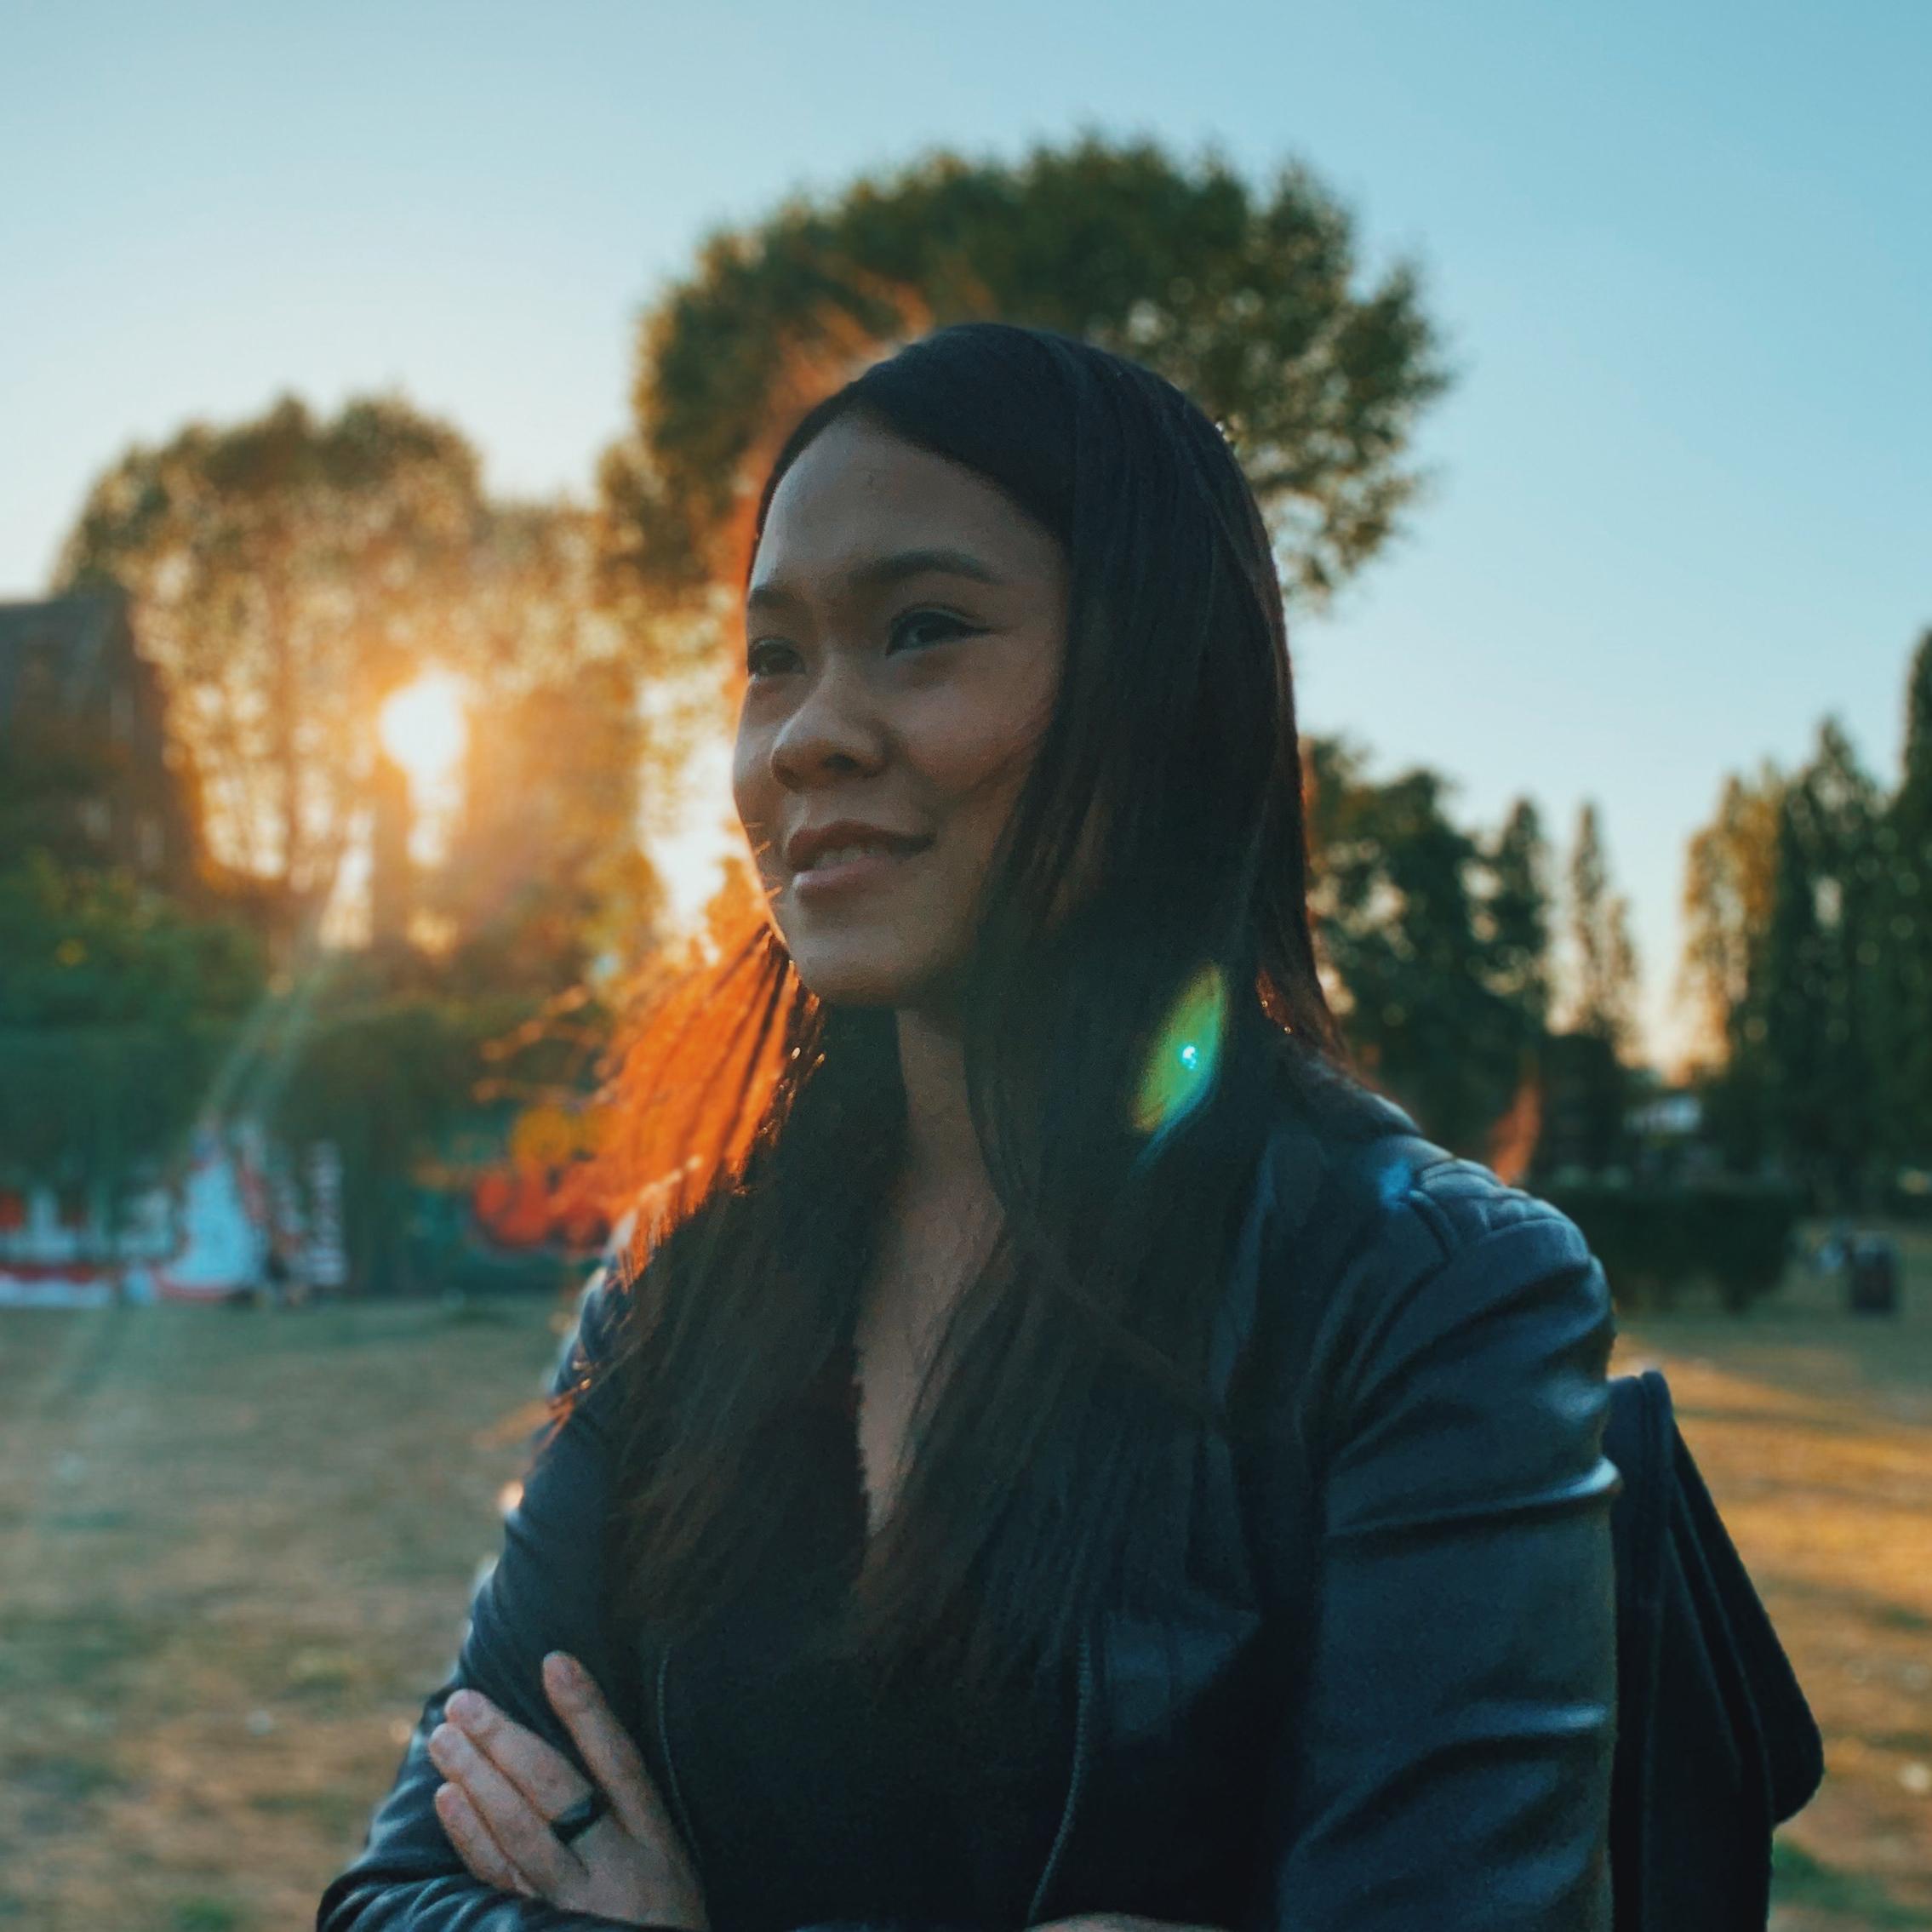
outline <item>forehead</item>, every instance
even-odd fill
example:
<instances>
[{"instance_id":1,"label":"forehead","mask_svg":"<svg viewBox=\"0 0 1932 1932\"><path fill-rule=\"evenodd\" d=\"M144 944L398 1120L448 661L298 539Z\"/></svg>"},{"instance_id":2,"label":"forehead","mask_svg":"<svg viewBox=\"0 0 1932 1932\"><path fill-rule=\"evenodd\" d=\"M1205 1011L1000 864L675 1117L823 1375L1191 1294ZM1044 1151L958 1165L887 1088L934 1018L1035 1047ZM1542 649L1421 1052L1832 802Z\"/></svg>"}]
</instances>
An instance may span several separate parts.
<instances>
[{"instance_id":1,"label":"forehead","mask_svg":"<svg viewBox=\"0 0 1932 1932\"><path fill-rule=\"evenodd\" d=\"M1059 566L1056 540L990 482L962 465L904 441L869 420L855 415L841 418L814 440L783 477L770 505L752 572L753 584L833 577L868 558L906 549L946 547L971 551L1012 575L1050 575Z\"/></svg>"}]
</instances>

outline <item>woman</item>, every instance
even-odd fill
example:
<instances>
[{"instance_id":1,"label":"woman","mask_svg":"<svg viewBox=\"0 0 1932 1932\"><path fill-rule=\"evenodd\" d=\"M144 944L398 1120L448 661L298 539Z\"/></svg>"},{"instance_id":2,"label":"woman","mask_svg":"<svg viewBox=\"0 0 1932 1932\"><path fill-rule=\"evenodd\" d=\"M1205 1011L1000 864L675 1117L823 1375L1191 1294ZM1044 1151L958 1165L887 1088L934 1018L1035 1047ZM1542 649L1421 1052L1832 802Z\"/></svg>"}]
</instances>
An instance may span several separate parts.
<instances>
[{"instance_id":1,"label":"woman","mask_svg":"<svg viewBox=\"0 0 1932 1932\"><path fill-rule=\"evenodd\" d=\"M637 1265L593 1283L557 1384L560 1423L538 1456L449 1682L431 1701L364 1854L323 1901L323 1929L620 1923L765 1932L836 1920L1010 1928L1094 1916L1287 1932L1608 1932L1606 1843L1614 1727L1613 1468L1600 1455L1613 1316L1602 1271L1563 1215L1433 1145L1349 1070L1318 977L1307 914L1300 766L1281 601L1265 526L1227 443L1195 404L1139 366L1053 333L977 323L942 330L875 366L804 418L772 463L751 533L735 797L769 901L744 945L662 1008L630 1060L632 1171L683 1175Z\"/></svg>"}]
</instances>

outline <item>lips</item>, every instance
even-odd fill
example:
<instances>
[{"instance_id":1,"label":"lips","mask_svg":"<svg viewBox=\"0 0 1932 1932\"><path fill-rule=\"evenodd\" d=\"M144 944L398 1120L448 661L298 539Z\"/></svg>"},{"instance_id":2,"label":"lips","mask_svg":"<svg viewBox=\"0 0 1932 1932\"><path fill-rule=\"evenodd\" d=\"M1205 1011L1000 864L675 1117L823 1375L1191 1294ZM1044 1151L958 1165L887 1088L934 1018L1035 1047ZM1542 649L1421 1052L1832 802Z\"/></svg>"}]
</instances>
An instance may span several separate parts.
<instances>
[{"instance_id":1,"label":"lips","mask_svg":"<svg viewBox=\"0 0 1932 1932\"><path fill-rule=\"evenodd\" d=\"M872 839L866 841L846 841L826 847L809 864L798 869L804 874L832 868L861 859L880 857L894 858L903 857L923 848L925 841Z\"/></svg>"},{"instance_id":2,"label":"lips","mask_svg":"<svg viewBox=\"0 0 1932 1932\"><path fill-rule=\"evenodd\" d=\"M906 856L932 843L931 837L900 833L859 821L837 820L820 826L801 829L787 842L784 856L794 873L803 876L822 861L823 855L849 847L866 848L893 856Z\"/></svg>"},{"instance_id":3,"label":"lips","mask_svg":"<svg viewBox=\"0 0 1932 1932\"><path fill-rule=\"evenodd\" d=\"M847 849L849 856L837 857L840 847L829 847L815 866L795 872L791 889L802 903L837 900L854 893L862 893L887 882L932 842L922 841L896 849L881 845L869 849Z\"/></svg>"}]
</instances>

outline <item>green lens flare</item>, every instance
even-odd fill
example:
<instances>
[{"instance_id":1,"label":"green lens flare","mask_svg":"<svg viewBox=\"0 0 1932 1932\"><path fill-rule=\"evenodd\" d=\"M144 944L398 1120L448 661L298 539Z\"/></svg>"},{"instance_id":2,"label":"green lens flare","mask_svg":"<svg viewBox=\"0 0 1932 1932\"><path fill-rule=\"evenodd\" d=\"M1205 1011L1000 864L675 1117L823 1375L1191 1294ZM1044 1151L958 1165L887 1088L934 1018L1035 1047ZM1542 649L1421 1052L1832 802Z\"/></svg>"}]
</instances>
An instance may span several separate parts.
<instances>
[{"instance_id":1,"label":"green lens flare","mask_svg":"<svg viewBox=\"0 0 1932 1932\"><path fill-rule=\"evenodd\" d=\"M1191 978L1157 1036L1139 1089L1133 1115L1135 1128L1144 1135L1160 1132L1182 1120L1210 1092L1218 1066L1227 1016L1227 993L1221 969L1210 961Z\"/></svg>"}]
</instances>

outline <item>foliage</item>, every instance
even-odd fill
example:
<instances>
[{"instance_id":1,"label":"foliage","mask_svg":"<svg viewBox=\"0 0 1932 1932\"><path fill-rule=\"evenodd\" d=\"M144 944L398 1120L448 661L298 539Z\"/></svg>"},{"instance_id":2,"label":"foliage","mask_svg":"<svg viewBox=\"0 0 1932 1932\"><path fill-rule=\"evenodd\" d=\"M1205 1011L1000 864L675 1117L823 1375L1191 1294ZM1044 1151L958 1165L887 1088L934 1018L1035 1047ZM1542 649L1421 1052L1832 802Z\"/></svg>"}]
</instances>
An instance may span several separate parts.
<instances>
[{"instance_id":1,"label":"foliage","mask_svg":"<svg viewBox=\"0 0 1932 1932\"><path fill-rule=\"evenodd\" d=\"M232 922L193 920L172 901L141 888L126 872L67 869L36 848L0 874L0 1024L26 1027L182 1024L197 1015L231 1016L244 1011L260 992L262 964L253 937Z\"/></svg>"},{"instance_id":2,"label":"foliage","mask_svg":"<svg viewBox=\"0 0 1932 1932\"><path fill-rule=\"evenodd\" d=\"M1711 1128L1731 1165L1746 1172L1778 1166L1798 1177L1826 1207L1868 1206L1890 1194L1901 1168L1932 1166L1932 1044L1924 1020L1932 1004L1932 632L1920 637L1907 677L1905 771L1889 799L1835 718L1823 722L1811 760L1788 778L1767 765L1754 785L1728 780L1717 818L1693 843L1685 903L1692 937L1684 975L1704 998L1707 1027L1723 1041L1723 1056L1701 1080Z\"/></svg>"},{"instance_id":3,"label":"foliage","mask_svg":"<svg viewBox=\"0 0 1932 1932\"><path fill-rule=\"evenodd\" d=\"M1598 1174L1626 1167L1634 1151L1627 1119L1639 1092L1636 1073L1620 1058L1613 1038L1603 1031L1575 1030L1553 1033L1540 1043L1537 1056L1540 1119L1531 1178L1539 1186L1561 1178L1569 1169Z\"/></svg>"},{"instance_id":4,"label":"foliage","mask_svg":"<svg viewBox=\"0 0 1932 1932\"><path fill-rule=\"evenodd\" d=\"M1869 909L1869 943L1876 957L1860 962L1876 984L1872 1001L1872 1100L1884 1146L1901 1160L1932 1169L1932 627L1921 633L1908 671L1903 765L1901 784L1873 832L1879 861L1878 888Z\"/></svg>"},{"instance_id":5,"label":"foliage","mask_svg":"<svg viewBox=\"0 0 1932 1932\"><path fill-rule=\"evenodd\" d=\"M1360 292L1352 218L1304 167L1287 166L1258 191L1216 157L1183 166L1147 141L1113 145L1092 134L1063 150L1038 146L1018 165L934 152L891 175L859 180L832 199L792 198L760 223L710 234L693 273L668 289L642 322L632 436L605 459L603 505L619 574L662 611L694 609L736 560L744 540L747 486L797 414L905 340L953 320L992 317L1079 334L1141 361L1175 381L1221 424L1243 462L1273 531L1289 593L1318 603L1383 546L1421 480L1402 465L1415 417L1449 384L1408 263Z\"/></svg>"},{"instance_id":6,"label":"foliage","mask_svg":"<svg viewBox=\"0 0 1932 1932\"><path fill-rule=\"evenodd\" d=\"M1611 895L1608 859L1594 803L1581 805L1569 872L1568 929L1577 970L1576 995L1569 1023L1573 1030L1605 1038L1620 1060L1628 1052L1633 1037L1638 964L1629 931L1629 904L1623 896Z\"/></svg>"},{"instance_id":7,"label":"foliage","mask_svg":"<svg viewBox=\"0 0 1932 1932\"><path fill-rule=\"evenodd\" d=\"M1450 824L1441 805L1445 780L1425 769L1378 784L1365 777L1363 753L1341 739L1316 737L1308 741L1312 906L1321 953L1340 985L1330 994L1351 1046L1369 1070L1444 1144L1478 1154L1531 1067L1547 1009L1546 855L1534 807L1518 803L1497 839L1488 844Z\"/></svg>"},{"instance_id":8,"label":"foliage","mask_svg":"<svg viewBox=\"0 0 1932 1932\"><path fill-rule=\"evenodd\" d=\"M106 792L126 752L118 744L57 712L35 716L29 729L16 726L9 733L4 762L0 763L0 854L13 855L37 849L66 867L99 867L106 859L106 840L90 828L80 807Z\"/></svg>"},{"instance_id":9,"label":"foliage","mask_svg":"<svg viewBox=\"0 0 1932 1932\"><path fill-rule=\"evenodd\" d=\"M1784 794L1779 815L1777 887L1752 1012L1763 1020L1761 1052L1766 1110L1778 1132L1781 1152L1842 1198L1854 1192L1877 1151L1877 1122L1870 1105L1872 976L1862 969L1875 959L1872 929L1879 861L1874 836L1878 814L1878 790L1834 720L1821 727L1817 754Z\"/></svg>"},{"instance_id":10,"label":"foliage","mask_svg":"<svg viewBox=\"0 0 1932 1932\"><path fill-rule=\"evenodd\" d=\"M1794 1232L1804 1206L1802 1191L1785 1184L1721 1178L1665 1187L1634 1186L1598 1180L1549 1183L1543 1191L1549 1200L1575 1220L1603 1266L1620 1312L1669 1307L1694 1278L1706 1276L1714 1283L1725 1308L1739 1312L1778 1286L1791 1252Z\"/></svg>"},{"instance_id":11,"label":"foliage","mask_svg":"<svg viewBox=\"0 0 1932 1932\"><path fill-rule=\"evenodd\" d=\"M342 1216L350 1278L360 1291L387 1292L409 1286L401 1267L410 1166L415 1153L466 1101L476 1043L466 1037L459 1015L432 997L352 999L308 1020L283 1060L286 1075L267 1110L267 1125L291 1146L326 1139L334 1144L342 1159Z\"/></svg>"},{"instance_id":12,"label":"foliage","mask_svg":"<svg viewBox=\"0 0 1932 1932\"><path fill-rule=\"evenodd\" d=\"M460 941L450 967L455 984L543 991L576 982L601 966L641 958L654 945L665 899L663 883L638 843L639 782L645 750L630 667L609 660L584 666L572 678L537 684L472 717L465 757L462 813L445 860L428 883L427 905L450 922Z\"/></svg>"},{"instance_id":13,"label":"foliage","mask_svg":"<svg viewBox=\"0 0 1932 1932\"><path fill-rule=\"evenodd\" d=\"M240 1019L260 996L264 969L254 937L236 922L197 920L120 872L69 868L37 847L0 872L0 1161L17 1173L49 1182L79 1176L107 1192L140 1161L164 1154L180 1140L200 1105Z\"/></svg>"},{"instance_id":14,"label":"foliage","mask_svg":"<svg viewBox=\"0 0 1932 1932\"><path fill-rule=\"evenodd\" d=\"M1724 1058L1729 1029L1748 990L1754 951L1769 925L1775 889L1777 825L1783 780L1767 760L1754 780L1726 775L1715 817L1690 840L1682 906L1688 934L1678 989L1692 1004L1700 1029L1701 1059L1707 1064Z\"/></svg>"},{"instance_id":15,"label":"foliage","mask_svg":"<svg viewBox=\"0 0 1932 1932\"><path fill-rule=\"evenodd\" d=\"M436 663L510 704L532 687L635 664L617 617L597 606L597 529L589 513L566 505L489 502L482 494L476 454L456 430L393 398L354 400L328 420L288 397L259 419L227 426L191 425L160 448L132 448L95 483L59 565L63 584L116 581L134 597L136 632L164 680L171 730L202 785L208 845L220 867L273 885L285 933L325 901L369 790L376 753L374 717L384 694ZM633 736L612 749L633 763L643 751ZM609 775L612 784L635 784L630 769Z\"/></svg>"},{"instance_id":16,"label":"foliage","mask_svg":"<svg viewBox=\"0 0 1932 1932\"><path fill-rule=\"evenodd\" d=\"M347 808L366 772L371 715L382 690L437 644L439 624L474 540L480 506L477 457L457 432L395 400L356 401L324 422L289 397L260 418L224 429L193 424L160 448L134 447L96 482L62 553L57 576L66 587L116 581L134 598L137 631L169 690L171 731L187 748L207 786L209 842L217 858L245 872L276 878L294 900L325 893L346 834Z\"/></svg>"},{"instance_id":17,"label":"foliage","mask_svg":"<svg viewBox=\"0 0 1932 1932\"><path fill-rule=\"evenodd\" d=\"M414 1172L455 1129L473 1125L489 1109L590 1090L610 1033L611 1016L580 988L545 998L496 985L453 992L446 969L416 956L369 956L339 961L310 997L288 997L266 1018L255 1046L259 1063L275 1069L272 1081L257 1083L246 1102L288 1146L332 1140L342 1157L343 1220L351 1279L358 1292L393 1293L424 1287L413 1266L410 1232Z\"/></svg>"}]
</instances>

